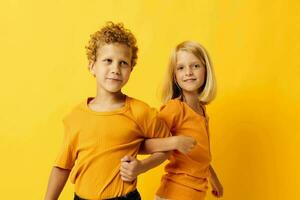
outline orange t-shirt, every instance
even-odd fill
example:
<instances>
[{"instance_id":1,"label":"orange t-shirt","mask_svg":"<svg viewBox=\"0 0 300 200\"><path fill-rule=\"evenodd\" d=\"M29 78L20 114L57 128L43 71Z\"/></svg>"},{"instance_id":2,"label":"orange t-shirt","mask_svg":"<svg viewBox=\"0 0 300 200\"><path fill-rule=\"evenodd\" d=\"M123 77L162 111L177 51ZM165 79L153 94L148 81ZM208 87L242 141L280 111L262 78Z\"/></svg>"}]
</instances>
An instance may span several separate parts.
<instances>
[{"instance_id":1,"label":"orange t-shirt","mask_svg":"<svg viewBox=\"0 0 300 200\"><path fill-rule=\"evenodd\" d=\"M178 99L172 99L162 106L158 116L165 121L170 129L173 136L176 135L192 136L198 143L192 151L185 155L177 151L173 152L169 159L169 163L165 167L166 174L162 178L164 183L164 187L168 185L168 181L172 181L173 183L177 183L184 187L181 188L193 189L199 191L206 191L208 186L208 178L210 174L209 167L211 160L208 126L208 119L207 115L203 116L197 113L184 102L183 102ZM171 197L165 194L163 188L160 188L157 193L158 196L166 198L175 199L178 197ZM179 195L181 191L174 191L174 193ZM168 190L172 190L172 188L168 188ZM205 110L204 106L201 107Z\"/></svg>"},{"instance_id":2,"label":"orange t-shirt","mask_svg":"<svg viewBox=\"0 0 300 200\"><path fill-rule=\"evenodd\" d=\"M97 112L90 109L87 104L86 100L74 108L64 119L65 134L63 144L54 166L71 170L70 178L71 182L75 184L75 193L82 198L87 199L104 199L122 196L136 189L136 181L130 183L122 181L119 171L120 169L121 158L126 155L136 156L139 150L141 143L145 138L166 137L170 136L170 132L165 123L157 117L157 111L141 101L126 96L125 107L109 112Z\"/></svg>"}]
</instances>

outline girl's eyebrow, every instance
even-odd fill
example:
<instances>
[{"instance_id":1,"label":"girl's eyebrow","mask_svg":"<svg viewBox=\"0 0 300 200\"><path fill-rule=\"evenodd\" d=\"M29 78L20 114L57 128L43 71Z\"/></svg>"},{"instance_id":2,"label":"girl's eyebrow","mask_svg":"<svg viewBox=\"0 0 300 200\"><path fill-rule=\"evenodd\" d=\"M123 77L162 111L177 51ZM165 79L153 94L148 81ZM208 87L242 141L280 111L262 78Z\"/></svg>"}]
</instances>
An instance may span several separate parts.
<instances>
[{"instance_id":1,"label":"girl's eyebrow","mask_svg":"<svg viewBox=\"0 0 300 200\"><path fill-rule=\"evenodd\" d=\"M197 64L201 64L201 61L195 61L190 64L192 65Z\"/></svg>"},{"instance_id":2,"label":"girl's eyebrow","mask_svg":"<svg viewBox=\"0 0 300 200\"><path fill-rule=\"evenodd\" d=\"M190 63L190 65L201 64L203 63L200 61L194 61ZM178 63L175 65L179 66L180 65L185 65L182 63Z\"/></svg>"}]
</instances>

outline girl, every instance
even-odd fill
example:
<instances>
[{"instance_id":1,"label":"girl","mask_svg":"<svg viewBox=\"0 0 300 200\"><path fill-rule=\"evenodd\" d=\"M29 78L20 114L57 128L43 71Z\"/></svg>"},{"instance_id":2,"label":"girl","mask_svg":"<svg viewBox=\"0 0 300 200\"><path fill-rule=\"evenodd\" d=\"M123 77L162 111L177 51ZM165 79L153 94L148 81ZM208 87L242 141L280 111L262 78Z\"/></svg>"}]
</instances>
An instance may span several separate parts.
<instances>
[{"instance_id":1,"label":"girl","mask_svg":"<svg viewBox=\"0 0 300 200\"><path fill-rule=\"evenodd\" d=\"M185 41L177 46L171 55L168 71L163 90L163 100L165 104L161 109L160 116L167 124L173 135L181 134L194 137L197 141L197 145L191 152L186 155L176 151L171 155L169 164L165 168L166 174L162 177L162 181L157 193L157 199L195 199L200 200L205 198L207 187L207 180L209 177L212 188L212 193L217 197L221 197L223 193L222 185L220 183L215 172L210 164L211 159L208 123L208 117L205 109L205 105L210 103L214 99L216 92L216 84L213 69L209 58L204 48L198 43L191 41Z\"/></svg>"},{"instance_id":2,"label":"girl","mask_svg":"<svg viewBox=\"0 0 300 200\"><path fill-rule=\"evenodd\" d=\"M191 41L186 41L176 46L171 54L168 71L163 89L163 100L165 103L160 110L159 117L164 120L170 129L173 136L183 135L192 137L196 140L197 144L190 153L184 154L176 150L170 155L169 162L165 168L166 174L162 176L161 184L156 193L155 200L163 200L167 199L174 200L201 200L205 199L209 178L212 188L212 194L217 197L223 196L223 188L214 171L210 163L211 159L208 122L208 117L206 113L205 106L214 99L216 91L216 86L213 69L209 58L204 48L198 43ZM144 147L144 151L148 152L161 151L167 151L175 149L173 137L159 139L150 139L145 141Z\"/></svg>"}]
</instances>

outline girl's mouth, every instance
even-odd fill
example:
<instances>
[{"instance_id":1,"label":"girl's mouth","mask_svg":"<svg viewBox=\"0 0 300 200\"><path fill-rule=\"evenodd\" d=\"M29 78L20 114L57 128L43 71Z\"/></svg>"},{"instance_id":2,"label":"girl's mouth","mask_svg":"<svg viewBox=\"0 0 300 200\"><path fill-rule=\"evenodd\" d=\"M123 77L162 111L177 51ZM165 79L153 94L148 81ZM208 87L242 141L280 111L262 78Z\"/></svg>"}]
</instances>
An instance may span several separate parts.
<instances>
[{"instance_id":1,"label":"girl's mouth","mask_svg":"<svg viewBox=\"0 0 300 200\"><path fill-rule=\"evenodd\" d=\"M185 82L192 82L196 80L195 78L192 78L183 80Z\"/></svg>"}]
</instances>

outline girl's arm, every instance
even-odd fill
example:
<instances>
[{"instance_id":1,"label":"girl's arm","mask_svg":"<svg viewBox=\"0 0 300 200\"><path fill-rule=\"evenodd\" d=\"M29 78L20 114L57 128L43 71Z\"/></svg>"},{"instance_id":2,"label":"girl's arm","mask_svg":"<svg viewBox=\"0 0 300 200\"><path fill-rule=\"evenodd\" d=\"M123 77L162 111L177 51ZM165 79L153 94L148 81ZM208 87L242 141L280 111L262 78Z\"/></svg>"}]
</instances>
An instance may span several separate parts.
<instances>
[{"instance_id":1,"label":"girl's arm","mask_svg":"<svg viewBox=\"0 0 300 200\"><path fill-rule=\"evenodd\" d=\"M68 179L70 172L70 170L66 169L59 168L57 167L53 167L52 172L51 172L48 184L47 191L45 196L45 200L57 200L60 194L63 189L65 184Z\"/></svg>"},{"instance_id":2,"label":"girl's arm","mask_svg":"<svg viewBox=\"0 0 300 200\"><path fill-rule=\"evenodd\" d=\"M189 152L193 149L196 144L196 142L194 138L186 136L180 135L178 136L174 136L163 138L156 138L146 139L142 145L141 149L139 153L144 154L151 154L155 152L169 151L173 150L177 150L185 154Z\"/></svg>"},{"instance_id":3,"label":"girl's arm","mask_svg":"<svg viewBox=\"0 0 300 200\"><path fill-rule=\"evenodd\" d=\"M169 156L172 152L158 152L153 154L147 158L143 160L139 160L134 157L130 156L126 156L122 158L121 162L120 173L122 180L125 181L130 182L136 179L138 175L147 171L159 165L165 161Z\"/></svg>"},{"instance_id":4,"label":"girl's arm","mask_svg":"<svg viewBox=\"0 0 300 200\"><path fill-rule=\"evenodd\" d=\"M211 176L210 177L210 181L212 188L212 194L217 197L222 197L223 195L223 187L218 178L216 173L211 165L210 164L209 168Z\"/></svg>"}]
</instances>

